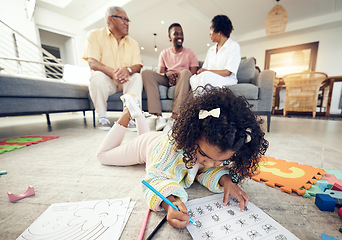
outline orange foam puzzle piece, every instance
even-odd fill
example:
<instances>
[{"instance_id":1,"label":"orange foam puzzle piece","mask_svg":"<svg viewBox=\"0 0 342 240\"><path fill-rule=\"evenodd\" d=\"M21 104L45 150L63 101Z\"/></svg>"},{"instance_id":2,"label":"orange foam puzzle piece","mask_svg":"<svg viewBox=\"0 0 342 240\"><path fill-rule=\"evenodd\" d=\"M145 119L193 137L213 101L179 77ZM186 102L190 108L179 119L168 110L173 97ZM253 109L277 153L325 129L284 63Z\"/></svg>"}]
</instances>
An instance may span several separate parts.
<instances>
[{"instance_id":1,"label":"orange foam puzzle piece","mask_svg":"<svg viewBox=\"0 0 342 240\"><path fill-rule=\"evenodd\" d=\"M282 191L289 193L295 192L300 195L304 195L306 191L300 188L310 189L313 184L325 174L324 170L320 168L315 168L311 166L307 165L300 164L293 162L288 162L284 160L278 159L271 157L266 157L262 156L260 160L259 167L259 172L251 178L256 181L265 181L265 185L272 187L279 186Z\"/></svg>"}]
</instances>

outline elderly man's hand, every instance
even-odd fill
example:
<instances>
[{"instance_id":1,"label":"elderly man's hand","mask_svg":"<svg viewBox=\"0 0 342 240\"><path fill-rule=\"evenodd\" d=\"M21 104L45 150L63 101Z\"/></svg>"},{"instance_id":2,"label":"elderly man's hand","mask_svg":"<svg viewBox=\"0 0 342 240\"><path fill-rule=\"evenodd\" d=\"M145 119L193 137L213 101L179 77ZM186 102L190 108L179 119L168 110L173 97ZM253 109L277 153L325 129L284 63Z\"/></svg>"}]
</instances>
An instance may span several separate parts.
<instances>
[{"instance_id":1,"label":"elderly man's hand","mask_svg":"<svg viewBox=\"0 0 342 240\"><path fill-rule=\"evenodd\" d=\"M125 82L129 81L129 70L128 72L127 68L123 67L122 68L118 68L113 71L113 78L116 82L120 84L124 84Z\"/></svg>"}]
</instances>

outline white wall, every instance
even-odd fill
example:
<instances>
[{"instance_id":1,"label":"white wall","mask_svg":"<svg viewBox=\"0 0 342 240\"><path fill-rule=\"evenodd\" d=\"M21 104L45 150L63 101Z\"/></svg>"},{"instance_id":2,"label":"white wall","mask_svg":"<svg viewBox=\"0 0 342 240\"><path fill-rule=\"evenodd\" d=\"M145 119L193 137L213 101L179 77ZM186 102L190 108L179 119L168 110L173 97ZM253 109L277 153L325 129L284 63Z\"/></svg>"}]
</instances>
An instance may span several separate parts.
<instances>
[{"instance_id":1,"label":"white wall","mask_svg":"<svg viewBox=\"0 0 342 240\"><path fill-rule=\"evenodd\" d=\"M35 43L39 42L38 41L37 33L35 25L34 19L31 21L26 18L25 4L25 0L12 0L10 1L0 0L0 12L1 20L8 25L14 29L18 31L31 41Z\"/></svg>"},{"instance_id":2,"label":"white wall","mask_svg":"<svg viewBox=\"0 0 342 240\"><path fill-rule=\"evenodd\" d=\"M36 43L39 47L39 39L37 30L35 24L34 19L30 20L26 17L25 4L25 0L12 0L10 1L0 0L0 11L1 21L5 23L0 25L2 44L0 50L0 55L6 57L17 58L15 51L11 28L20 33L15 33L16 37L19 55L19 58L34 61L42 61L42 56L40 53L39 48L34 46ZM21 73L29 75L33 72L39 75L43 73L44 69L39 65L34 65L25 63L21 63ZM16 67L17 63L12 61L4 62L5 72L11 74L18 74L19 72Z\"/></svg>"},{"instance_id":3,"label":"white wall","mask_svg":"<svg viewBox=\"0 0 342 240\"><path fill-rule=\"evenodd\" d=\"M68 48L67 51L74 51L70 54L65 53L64 55L67 55L64 59L68 61L63 63L66 63L80 65L84 62L82 59L82 55L86 32L82 30L81 26L81 22L72 18L58 14L54 12L38 7L37 7L35 12L34 17L37 27L37 28L52 32L69 37L73 40L68 40L64 46L64 48ZM52 46L56 46L56 42L52 45Z\"/></svg>"}]
</instances>

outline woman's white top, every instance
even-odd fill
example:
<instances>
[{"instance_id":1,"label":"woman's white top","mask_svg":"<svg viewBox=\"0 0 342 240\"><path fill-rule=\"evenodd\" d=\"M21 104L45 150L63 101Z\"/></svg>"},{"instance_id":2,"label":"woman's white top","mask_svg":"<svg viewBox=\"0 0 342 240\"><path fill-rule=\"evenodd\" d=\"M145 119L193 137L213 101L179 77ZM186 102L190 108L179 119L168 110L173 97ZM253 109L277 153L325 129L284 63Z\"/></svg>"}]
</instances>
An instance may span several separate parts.
<instances>
[{"instance_id":1,"label":"woman's white top","mask_svg":"<svg viewBox=\"0 0 342 240\"><path fill-rule=\"evenodd\" d=\"M241 60L240 47L238 43L228 38L224 45L220 48L218 52L216 52L217 47L217 43L213 46L209 48L203 66L203 68L210 70L222 70L226 69L232 73L230 77L236 78L237 71Z\"/></svg>"}]
</instances>

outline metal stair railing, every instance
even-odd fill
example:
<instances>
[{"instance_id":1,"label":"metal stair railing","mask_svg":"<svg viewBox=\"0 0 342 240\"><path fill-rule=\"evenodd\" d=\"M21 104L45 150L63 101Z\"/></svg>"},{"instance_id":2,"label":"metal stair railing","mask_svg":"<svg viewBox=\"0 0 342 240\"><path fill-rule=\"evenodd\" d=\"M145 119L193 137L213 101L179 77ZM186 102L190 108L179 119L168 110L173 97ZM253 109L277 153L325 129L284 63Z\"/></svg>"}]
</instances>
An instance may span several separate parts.
<instances>
[{"instance_id":1,"label":"metal stair railing","mask_svg":"<svg viewBox=\"0 0 342 240\"><path fill-rule=\"evenodd\" d=\"M0 72L3 73L13 75L19 74L20 75L44 77L48 78L59 79L63 78L63 69L64 65L62 64L61 59L58 59L49 52L26 37L22 34L0 20L0 36L1 34L0 43Z\"/></svg>"}]
</instances>

